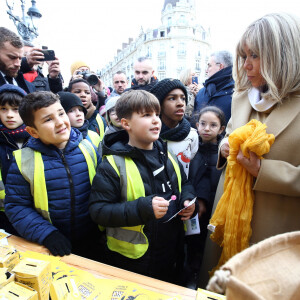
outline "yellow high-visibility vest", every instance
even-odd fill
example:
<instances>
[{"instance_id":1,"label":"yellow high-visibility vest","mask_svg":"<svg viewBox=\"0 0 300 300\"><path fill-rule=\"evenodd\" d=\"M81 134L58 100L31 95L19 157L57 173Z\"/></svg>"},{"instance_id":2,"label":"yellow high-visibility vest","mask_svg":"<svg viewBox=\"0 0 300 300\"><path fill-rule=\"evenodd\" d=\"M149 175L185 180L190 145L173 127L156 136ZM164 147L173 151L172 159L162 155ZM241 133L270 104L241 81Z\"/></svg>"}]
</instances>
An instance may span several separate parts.
<instances>
[{"instance_id":1,"label":"yellow high-visibility vest","mask_svg":"<svg viewBox=\"0 0 300 300\"><path fill-rule=\"evenodd\" d=\"M99 114L97 114L96 119L100 132L99 134L100 138L100 140L101 142L104 136L105 131L104 128L105 127L104 124L103 120Z\"/></svg>"},{"instance_id":2,"label":"yellow high-visibility vest","mask_svg":"<svg viewBox=\"0 0 300 300\"><path fill-rule=\"evenodd\" d=\"M98 153L101 146L101 137L95 132L96 131L88 130L88 134L87 134L91 141L93 145L97 148L98 151Z\"/></svg>"},{"instance_id":3,"label":"yellow high-visibility vest","mask_svg":"<svg viewBox=\"0 0 300 300\"><path fill-rule=\"evenodd\" d=\"M117 252L129 258L136 259L142 257L148 249L148 240L143 231L144 225L137 225L139 226L121 227L106 227L107 245L110 250ZM145 197L145 191L144 184L139 171L136 165L131 158L121 156L109 155L105 157L120 177L121 193L121 197L127 201L133 201L141 197ZM176 173L178 181L179 193L181 193L181 175L179 166L176 159L168 152L168 157L172 163Z\"/></svg>"},{"instance_id":4,"label":"yellow high-visibility vest","mask_svg":"<svg viewBox=\"0 0 300 300\"><path fill-rule=\"evenodd\" d=\"M5 188L2 178L2 172L0 167L0 211L4 211L4 204L5 192Z\"/></svg>"},{"instance_id":5,"label":"yellow high-visibility vest","mask_svg":"<svg viewBox=\"0 0 300 300\"><path fill-rule=\"evenodd\" d=\"M48 196L46 186L45 176L44 171L44 164L41 153L30 148L26 147L12 152L15 157L17 165L22 175L25 179L30 184L31 194L34 200L34 205L36 210L47 220L51 223L50 215L48 209ZM97 157L96 152L92 144L88 140L84 139L79 143L79 147L83 154L87 163L89 175L91 185L96 172L97 164Z\"/></svg>"}]
</instances>

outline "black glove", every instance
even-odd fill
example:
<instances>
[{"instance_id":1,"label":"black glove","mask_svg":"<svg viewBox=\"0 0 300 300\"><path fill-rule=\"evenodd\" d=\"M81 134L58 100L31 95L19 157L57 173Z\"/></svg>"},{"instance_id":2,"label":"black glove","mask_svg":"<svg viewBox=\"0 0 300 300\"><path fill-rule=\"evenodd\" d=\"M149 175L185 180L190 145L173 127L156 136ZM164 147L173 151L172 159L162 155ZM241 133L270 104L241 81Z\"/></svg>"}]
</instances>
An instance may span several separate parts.
<instances>
[{"instance_id":1,"label":"black glove","mask_svg":"<svg viewBox=\"0 0 300 300\"><path fill-rule=\"evenodd\" d=\"M43 244L44 246L48 248L52 255L57 256L57 255L62 256L71 254L72 245L71 244L69 240L62 234L58 231L54 231L44 239Z\"/></svg>"}]
</instances>

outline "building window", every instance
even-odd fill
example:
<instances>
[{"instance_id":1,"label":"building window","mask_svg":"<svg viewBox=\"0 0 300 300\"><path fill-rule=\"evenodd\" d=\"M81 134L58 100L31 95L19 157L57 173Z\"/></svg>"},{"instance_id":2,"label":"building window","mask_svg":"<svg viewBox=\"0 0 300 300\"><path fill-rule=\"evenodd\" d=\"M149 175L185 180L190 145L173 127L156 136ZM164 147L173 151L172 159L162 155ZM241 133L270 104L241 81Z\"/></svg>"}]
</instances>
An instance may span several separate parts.
<instances>
[{"instance_id":1,"label":"building window","mask_svg":"<svg viewBox=\"0 0 300 300\"><path fill-rule=\"evenodd\" d=\"M172 18L170 17L168 17L168 21L167 25L169 28L172 24Z\"/></svg>"},{"instance_id":2,"label":"building window","mask_svg":"<svg viewBox=\"0 0 300 300\"><path fill-rule=\"evenodd\" d=\"M202 39L205 40L206 38L206 34L203 30L202 35Z\"/></svg>"},{"instance_id":3,"label":"building window","mask_svg":"<svg viewBox=\"0 0 300 300\"><path fill-rule=\"evenodd\" d=\"M158 70L161 71L165 70L166 69L165 64L165 60L162 60L162 59L158 61Z\"/></svg>"},{"instance_id":4,"label":"building window","mask_svg":"<svg viewBox=\"0 0 300 300\"><path fill-rule=\"evenodd\" d=\"M196 60L195 66L195 70L198 71L200 71L200 60Z\"/></svg>"},{"instance_id":5,"label":"building window","mask_svg":"<svg viewBox=\"0 0 300 300\"><path fill-rule=\"evenodd\" d=\"M165 37L165 31L160 31L160 37Z\"/></svg>"},{"instance_id":6,"label":"building window","mask_svg":"<svg viewBox=\"0 0 300 300\"><path fill-rule=\"evenodd\" d=\"M165 48L165 44L163 43L162 42L159 46L158 57L165 57L166 53Z\"/></svg>"},{"instance_id":7,"label":"building window","mask_svg":"<svg viewBox=\"0 0 300 300\"><path fill-rule=\"evenodd\" d=\"M181 25L187 25L187 23L185 15L180 15L180 16L178 24Z\"/></svg>"},{"instance_id":8,"label":"building window","mask_svg":"<svg viewBox=\"0 0 300 300\"><path fill-rule=\"evenodd\" d=\"M158 79L161 80L166 78L166 76L165 72L158 72Z\"/></svg>"},{"instance_id":9,"label":"building window","mask_svg":"<svg viewBox=\"0 0 300 300\"><path fill-rule=\"evenodd\" d=\"M178 50L178 55L186 55L186 47L185 43L179 43Z\"/></svg>"},{"instance_id":10,"label":"building window","mask_svg":"<svg viewBox=\"0 0 300 300\"><path fill-rule=\"evenodd\" d=\"M152 50L150 46L148 46L147 49L147 57L152 58Z\"/></svg>"}]
</instances>

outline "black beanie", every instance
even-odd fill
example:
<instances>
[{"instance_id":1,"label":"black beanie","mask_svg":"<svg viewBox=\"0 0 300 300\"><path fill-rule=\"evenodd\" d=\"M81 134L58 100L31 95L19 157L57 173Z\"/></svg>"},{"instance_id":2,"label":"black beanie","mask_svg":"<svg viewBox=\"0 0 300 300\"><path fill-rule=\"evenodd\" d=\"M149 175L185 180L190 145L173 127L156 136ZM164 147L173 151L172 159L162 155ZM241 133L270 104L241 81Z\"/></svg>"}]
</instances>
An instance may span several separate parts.
<instances>
[{"instance_id":1,"label":"black beanie","mask_svg":"<svg viewBox=\"0 0 300 300\"><path fill-rule=\"evenodd\" d=\"M61 104L67 114L72 107L79 106L83 108L83 111L85 115L87 114L87 110L86 109L83 105L81 99L76 95L72 93L68 92L58 92L57 95L58 93L61 103Z\"/></svg>"},{"instance_id":2,"label":"black beanie","mask_svg":"<svg viewBox=\"0 0 300 300\"><path fill-rule=\"evenodd\" d=\"M150 91L153 94L157 97L161 105L168 93L175 89L181 89L183 92L185 96L186 104L188 99L187 91L185 87L181 81L177 79L167 78L156 83Z\"/></svg>"}]
</instances>

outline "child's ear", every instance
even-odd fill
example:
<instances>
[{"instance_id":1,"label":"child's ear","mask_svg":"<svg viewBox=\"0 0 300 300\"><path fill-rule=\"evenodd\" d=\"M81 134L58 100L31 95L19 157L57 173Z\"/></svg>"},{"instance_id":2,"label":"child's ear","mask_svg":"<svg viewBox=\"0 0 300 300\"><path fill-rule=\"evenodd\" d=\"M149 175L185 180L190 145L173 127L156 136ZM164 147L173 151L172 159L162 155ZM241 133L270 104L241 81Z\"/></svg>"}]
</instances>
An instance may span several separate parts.
<instances>
[{"instance_id":1,"label":"child's ear","mask_svg":"<svg viewBox=\"0 0 300 300\"><path fill-rule=\"evenodd\" d=\"M39 138L39 135L37 131L34 127L26 126L26 130L31 136L35 138Z\"/></svg>"},{"instance_id":2,"label":"child's ear","mask_svg":"<svg viewBox=\"0 0 300 300\"><path fill-rule=\"evenodd\" d=\"M120 121L123 128L124 129L127 131L131 130L130 129L130 121L128 119L124 118L122 118L121 121Z\"/></svg>"},{"instance_id":3,"label":"child's ear","mask_svg":"<svg viewBox=\"0 0 300 300\"><path fill-rule=\"evenodd\" d=\"M225 130L225 126L221 126L221 127L218 134L220 134Z\"/></svg>"},{"instance_id":4,"label":"child's ear","mask_svg":"<svg viewBox=\"0 0 300 300\"><path fill-rule=\"evenodd\" d=\"M199 125L199 122L197 122L196 125L197 129Z\"/></svg>"}]
</instances>

